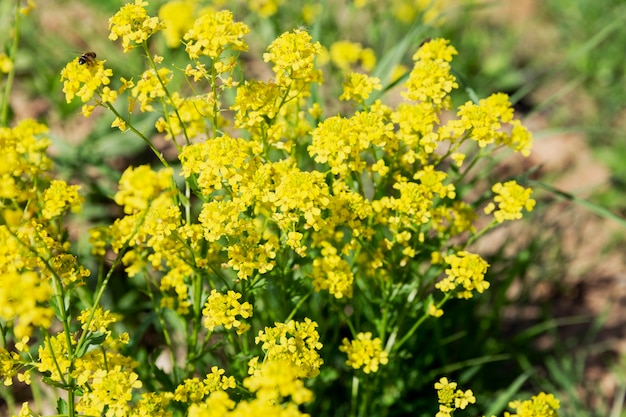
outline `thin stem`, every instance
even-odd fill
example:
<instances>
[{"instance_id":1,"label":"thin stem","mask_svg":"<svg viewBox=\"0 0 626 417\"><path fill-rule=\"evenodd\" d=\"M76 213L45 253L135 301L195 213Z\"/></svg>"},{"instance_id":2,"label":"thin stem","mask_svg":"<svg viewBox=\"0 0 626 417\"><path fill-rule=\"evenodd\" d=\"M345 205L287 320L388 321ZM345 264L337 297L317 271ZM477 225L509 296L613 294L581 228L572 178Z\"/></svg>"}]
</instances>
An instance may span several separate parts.
<instances>
[{"instance_id":1,"label":"thin stem","mask_svg":"<svg viewBox=\"0 0 626 417\"><path fill-rule=\"evenodd\" d=\"M7 76L4 94L1 101L0 118L0 126L4 127L8 126L8 119L9 97L10 97L15 75L15 62L19 45L20 23L20 1L17 0L15 10L15 19L13 39L9 58L12 63L12 67Z\"/></svg>"},{"instance_id":2,"label":"thin stem","mask_svg":"<svg viewBox=\"0 0 626 417\"><path fill-rule=\"evenodd\" d=\"M107 102L106 105L115 115L117 117L125 122L127 127L134 133L143 140L146 144L165 167L169 169L169 163L165 159L162 154L151 142L144 134L139 131L126 119L122 116L112 104Z\"/></svg>"}]
</instances>

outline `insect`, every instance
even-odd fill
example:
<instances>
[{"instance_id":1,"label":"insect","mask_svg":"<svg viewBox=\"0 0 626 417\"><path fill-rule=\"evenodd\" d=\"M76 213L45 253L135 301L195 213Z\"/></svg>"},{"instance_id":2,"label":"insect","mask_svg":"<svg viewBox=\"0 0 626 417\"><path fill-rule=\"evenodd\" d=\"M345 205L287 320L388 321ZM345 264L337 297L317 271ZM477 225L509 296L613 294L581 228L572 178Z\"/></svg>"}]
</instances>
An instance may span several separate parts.
<instances>
[{"instance_id":1,"label":"insect","mask_svg":"<svg viewBox=\"0 0 626 417\"><path fill-rule=\"evenodd\" d=\"M96 57L96 53L89 51L91 52L86 52L79 56L78 62L80 65L87 64L89 65L93 63Z\"/></svg>"}]
</instances>

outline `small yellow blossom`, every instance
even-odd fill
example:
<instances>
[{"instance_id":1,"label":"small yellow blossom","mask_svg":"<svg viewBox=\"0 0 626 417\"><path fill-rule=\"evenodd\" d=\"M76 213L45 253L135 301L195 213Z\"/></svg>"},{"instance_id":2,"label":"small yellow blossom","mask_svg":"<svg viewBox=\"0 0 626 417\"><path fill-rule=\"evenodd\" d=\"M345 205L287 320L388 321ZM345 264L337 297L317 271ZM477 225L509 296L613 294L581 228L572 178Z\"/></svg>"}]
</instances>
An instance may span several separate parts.
<instances>
[{"instance_id":1,"label":"small yellow blossom","mask_svg":"<svg viewBox=\"0 0 626 417\"><path fill-rule=\"evenodd\" d=\"M342 94L339 98L341 100L349 100L353 99L358 103L363 104L369 97L373 90L381 90L382 86L379 78L374 77L370 77L364 74L352 72L343 83L344 90Z\"/></svg>"},{"instance_id":2,"label":"small yellow blossom","mask_svg":"<svg viewBox=\"0 0 626 417\"><path fill-rule=\"evenodd\" d=\"M23 15L27 16L36 8L36 4L34 0L27 0L27 3L25 7L20 7L19 12Z\"/></svg>"},{"instance_id":3,"label":"small yellow blossom","mask_svg":"<svg viewBox=\"0 0 626 417\"><path fill-rule=\"evenodd\" d=\"M61 80L64 84L63 89L67 103L71 102L75 96L79 97L84 104L91 99L98 92L105 96L106 100L114 99L113 94L109 89L105 95L103 90L100 89L109 85L110 78L113 74L111 69L104 69L104 60L94 60L93 62L82 64L79 63L78 57L66 65L61 72Z\"/></svg>"},{"instance_id":4,"label":"small yellow blossom","mask_svg":"<svg viewBox=\"0 0 626 417\"><path fill-rule=\"evenodd\" d=\"M11 59L4 53L0 53L0 72L4 73L8 73L12 70L13 66L13 63Z\"/></svg>"},{"instance_id":5,"label":"small yellow blossom","mask_svg":"<svg viewBox=\"0 0 626 417\"><path fill-rule=\"evenodd\" d=\"M44 201L44 206L42 214L45 219L51 219L59 216L63 214L68 210L75 212L78 212L81 208L85 198L78 194L80 187L79 185L68 185L65 181L57 180L53 180L51 183L49 188L44 191L43 199Z\"/></svg>"},{"instance_id":6,"label":"small yellow blossom","mask_svg":"<svg viewBox=\"0 0 626 417\"><path fill-rule=\"evenodd\" d=\"M135 213L144 209L149 205L150 201L159 195L163 191L172 188L172 169L162 169L155 173L148 165L143 165L136 168L130 167L125 170L119 182L119 188L114 198L116 203L124 207L124 212L127 214Z\"/></svg>"},{"instance_id":7,"label":"small yellow blossom","mask_svg":"<svg viewBox=\"0 0 626 417\"><path fill-rule=\"evenodd\" d=\"M559 415L557 411L560 407L560 403L558 399L555 398L553 394L547 394L542 392L537 395L532 397L530 400L520 401L514 401L509 403L509 407L515 409L515 413L512 414L508 412L503 413L505 417L558 417Z\"/></svg>"},{"instance_id":8,"label":"small yellow blossom","mask_svg":"<svg viewBox=\"0 0 626 417\"><path fill-rule=\"evenodd\" d=\"M132 89L132 95L140 104L140 110L143 112L149 112L154 110L151 104L154 100L159 99L165 96L166 92L164 88L171 80L173 75L171 71L165 68L160 68L156 73L152 68L143 73L141 78Z\"/></svg>"},{"instance_id":9,"label":"small yellow blossom","mask_svg":"<svg viewBox=\"0 0 626 417\"><path fill-rule=\"evenodd\" d=\"M107 370L101 369L95 371L89 386L89 390L85 390L85 392L76 405L76 410L86 415L103 415L107 417L111 417L123 415L128 415L131 407L132 393L134 389L140 388L142 384L137 374L131 371L122 369L118 364L111 369Z\"/></svg>"},{"instance_id":10,"label":"small yellow blossom","mask_svg":"<svg viewBox=\"0 0 626 417\"><path fill-rule=\"evenodd\" d=\"M456 295L461 298L471 298L474 290L481 293L490 287L490 282L484 280L484 276L489 266L489 264L478 255L469 253L465 251L461 251L457 253L443 257L445 261L450 267L445 270L447 276L436 284L435 287L445 293L455 290L459 286L463 287Z\"/></svg>"},{"instance_id":11,"label":"small yellow blossom","mask_svg":"<svg viewBox=\"0 0 626 417\"><path fill-rule=\"evenodd\" d=\"M277 362L281 362L285 361L294 364L298 372L298 377L311 378L319 375L319 369L323 362L318 352L323 346L319 341L319 333L315 330L318 324L306 317L303 322L298 322L291 320L287 323L275 323L275 327L267 327L259 332L255 340L257 344L262 343L262 348L265 353L266 360ZM252 374L254 371L255 367L253 362L250 366Z\"/></svg>"},{"instance_id":12,"label":"small yellow blossom","mask_svg":"<svg viewBox=\"0 0 626 417\"><path fill-rule=\"evenodd\" d=\"M444 314L443 310L439 308L431 301L428 306L428 311L427 311L429 315L436 318L440 317Z\"/></svg>"},{"instance_id":13,"label":"small yellow blossom","mask_svg":"<svg viewBox=\"0 0 626 417\"><path fill-rule=\"evenodd\" d=\"M321 50L321 46L319 42L312 42L312 37L304 30L297 29L292 32L288 32L284 33L271 43L268 47L267 52L263 54L263 61L273 63L272 69L276 76L276 84L287 87L291 84L292 80L307 83L322 83L322 75L321 70L315 68L314 64L316 56L320 54Z\"/></svg>"},{"instance_id":14,"label":"small yellow blossom","mask_svg":"<svg viewBox=\"0 0 626 417\"><path fill-rule=\"evenodd\" d=\"M249 0L247 3L250 10L258 14L259 18L267 18L277 13L279 8L286 0Z\"/></svg>"},{"instance_id":15,"label":"small yellow blossom","mask_svg":"<svg viewBox=\"0 0 626 417\"><path fill-rule=\"evenodd\" d=\"M352 298L354 277L350 264L337 254L337 249L326 242L322 242L323 247L321 252L321 256L314 258L312 266L312 273L313 285L316 291L328 290L331 295L338 299L345 297Z\"/></svg>"},{"instance_id":16,"label":"small yellow blossom","mask_svg":"<svg viewBox=\"0 0 626 417\"><path fill-rule=\"evenodd\" d=\"M332 63L343 71L348 71L355 67L360 62L363 69L370 72L374 67L376 63L376 57L373 50L370 48L365 48L359 43L348 41L337 41L332 44L329 51L330 59Z\"/></svg>"},{"instance_id":17,"label":"small yellow blossom","mask_svg":"<svg viewBox=\"0 0 626 417\"><path fill-rule=\"evenodd\" d=\"M449 382L446 377L443 377L433 385L437 391L438 399L440 405L439 410L435 417L450 417L455 409L465 409L470 404L474 404L476 399L471 390L464 391L457 389L457 384L454 382Z\"/></svg>"},{"instance_id":18,"label":"small yellow blossom","mask_svg":"<svg viewBox=\"0 0 626 417\"><path fill-rule=\"evenodd\" d=\"M127 125L125 120L119 117L116 117L113 122L112 121L111 127L116 127L121 131L126 131L127 129Z\"/></svg>"},{"instance_id":19,"label":"small yellow blossom","mask_svg":"<svg viewBox=\"0 0 626 417\"><path fill-rule=\"evenodd\" d=\"M533 189L521 187L516 181L512 180L503 184L497 183L493 185L492 190L496 195L493 202L489 203L484 210L487 215L493 212L495 218L498 223L502 223L506 220L517 220L522 218L522 210L532 211L536 203L536 201L530 197Z\"/></svg>"},{"instance_id":20,"label":"small yellow blossom","mask_svg":"<svg viewBox=\"0 0 626 417\"><path fill-rule=\"evenodd\" d=\"M158 13L159 18L164 22L165 26L163 31L168 48L175 48L181 45L181 41L184 34L192 27L193 23L194 8L198 0L180 0L178 1L169 1L161 6Z\"/></svg>"},{"instance_id":21,"label":"small yellow blossom","mask_svg":"<svg viewBox=\"0 0 626 417\"><path fill-rule=\"evenodd\" d=\"M202 56L207 56L216 60L226 49L237 51L245 51L249 48L242 37L249 32L249 28L242 22L234 22L232 12L225 10L217 12L210 10L206 10L194 23L192 28L183 36L186 46L186 51L191 60L195 60Z\"/></svg>"},{"instance_id":22,"label":"small yellow blossom","mask_svg":"<svg viewBox=\"0 0 626 417\"><path fill-rule=\"evenodd\" d=\"M213 366L210 373L206 374L206 376L203 382L209 393L210 393L222 390L232 389L236 387L236 381L234 376L225 376L225 370L217 367L218 366Z\"/></svg>"},{"instance_id":23,"label":"small yellow blossom","mask_svg":"<svg viewBox=\"0 0 626 417\"><path fill-rule=\"evenodd\" d=\"M110 325L118 321L122 317L118 314L115 314L108 310L104 310L99 306L94 310L88 309L82 310L77 320L82 323L82 328L87 331L105 333L110 332ZM93 310L93 319L89 322L89 318L92 314Z\"/></svg>"},{"instance_id":24,"label":"small yellow blossom","mask_svg":"<svg viewBox=\"0 0 626 417\"><path fill-rule=\"evenodd\" d=\"M378 371L380 365L386 365L388 362L388 353L383 350L381 339L377 337L373 339L370 331L365 333L358 333L355 340L350 341L346 338L343 339L342 344L339 348L340 351L347 353L348 357L346 364L355 369L363 368L363 371L367 374Z\"/></svg>"},{"instance_id":25,"label":"small yellow blossom","mask_svg":"<svg viewBox=\"0 0 626 417\"><path fill-rule=\"evenodd\" d=\"M114 41L121 37L124 52L128 52L133 48L143 43L156 32L164 28L165 24L156 17L149 17L144 6L148 6L148 2L141 0L135 0L135 2L125 4L114 16L109 19L109 31L110 29L109 39Z\"/></svg>"},{"instance_id":26,"label":"small yellow blossom","mask_svg":"<svg viewBox=\"0 0 626 417\"><path fill-rule=\"evenodd\" d=\"M313 400L313 394L309 389L305 387L299 367L294 363L290 361L268 360L263 363L256 369L252 375L244 380L243 384L246 388L255 393L258 399L272 403L279 402L283 399L288 397L296 404L302 404Z\"/></svg>"},{"instance_id":27,"label":"small yellow blossom","mask_svg":"<svg viewBox=\"0 0 626 417\"><path fill-rule=\"evenodd\" d=\"M431 104L438 109L444 109L448 107L449 103L449 93L458 86L456 79L451 73L450 61L452 60L452 56L457 54L456 48L448 45L450 41L443 39L434 39L423 45L413 56L415 63L413 68L406 83L407 91L403 93L404 98L414 101L418 101Z\"/></svg>"},{"instance_id":28,"label":"small yellow blossom","mask_svg":"<svg viewBox=\"0 0 626 417\"><path fill-rule=\"evenodd\" d=\"M55 311L48 305L53 293L49 281L43 280L36 272L23 272L23 273L3 271L0 281L0 319L9 323L13 324L15 337L19 339L32 335L33 329L39 327L48 328L52 323Z\"/></svg>"},{"instance_id":29,"label":"small yellow blossom","mask_svg":"<svg viewBox=\"0 0 626 417\"><path fill-rule=\"evenodd\" d=\"M225 294L218 293L214 288L209 296L202 313L204 317L204 325L208 330L213 331L216 327L221 325L228 329L234 328L237 329L243 324L235 316L240 316L245 319L252 316L252 305L247 302L241 303L238 301L242 295L233 291L229 291Z\"/></svg>"}]
</instances>

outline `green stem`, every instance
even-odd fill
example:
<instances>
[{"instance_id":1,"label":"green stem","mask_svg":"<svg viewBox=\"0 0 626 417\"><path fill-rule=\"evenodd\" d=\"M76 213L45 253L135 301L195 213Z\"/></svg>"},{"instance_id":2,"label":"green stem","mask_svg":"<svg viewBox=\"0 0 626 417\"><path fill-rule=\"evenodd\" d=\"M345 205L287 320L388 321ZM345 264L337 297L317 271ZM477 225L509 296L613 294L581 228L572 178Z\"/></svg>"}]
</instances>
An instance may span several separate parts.
<instances>
[{"instance_id":1,"label":"green stem","mask_svg":"<svg viewBox=\"0 0 626 417\"><path fill-rule=\"evenodd\" d=\"M10 59L12 63L12 67L7 76L4 94L1 101L0 118L0 126L4 127L8 127L8 116L9 100L15 75L16 67L15 63L16 59L19 42L20 27L20 1L17 0L15 10L15 18L13 42L11 48L10 55Z\"/></svg>"},{"instance_id":2,"label":"green stem","mask_svg":"<svg viewBox=\"0 0 626 417\"><path fill-rule=\"evenodd\" d=\"M112 104L107 102L106 105L115 115L117 117L125 122L127 127L134 133L143 140L146 144L152 151L155 155L166 168L169 168L169 164L165 159L162 154L151 142L144 134L139 131L131 124L129 120L125 119L117 110Z\"/></svg>"},{"instance_id":3,"label":"green stem","mask_svg":"<svg viewBox=\"0 0 626 417\"><path fill-rule=\"evenodd\" d=\"M156 64L153 59L148 48L146 40L142 44L142 48L143 48L147 58L155 74L167 96L178 119L180 123L187 146L191 143L188 135L186 129L184 122L179 113L177 108L174 104L172 97L164 81L161 77L156 66ZM167 112L165 112L165 117L168 117ZM172 140L176 143L175 139L172 136Z\"/></svg>"}]
</instances>

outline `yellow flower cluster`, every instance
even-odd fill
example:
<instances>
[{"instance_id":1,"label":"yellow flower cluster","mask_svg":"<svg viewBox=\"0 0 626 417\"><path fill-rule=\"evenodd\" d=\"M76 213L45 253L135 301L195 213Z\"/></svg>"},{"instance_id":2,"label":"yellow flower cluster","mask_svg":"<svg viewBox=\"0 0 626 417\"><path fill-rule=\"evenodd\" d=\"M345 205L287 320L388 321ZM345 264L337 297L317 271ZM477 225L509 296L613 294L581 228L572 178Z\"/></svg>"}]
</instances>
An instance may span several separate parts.
<instances>
[{"instance_id":1,"label":"yellow flower cluster","mask_svg":"<svg viewBox=\"0 0 626 417\"><path fill-rule=\"evenodd\" d=\"M302 413L298 410L298 405L312 400L312 392L306 387L301 379L301 373L296 364L289 362L268 360L254 369L249 377L244 379L243 386L256 396L254 398L240 401L236 403L222 390L212 391L204 401L192 403L188 411L189 417L244 417L254 415L264 415L282 417L305 417L309 415Z\"/></svg>"},{"instance_id":2,"label":"yellow flower cluster","mask_svg":"<svg viewBox=\"0 0 626 417\"><path fill-rule=\"evenodd\" d=\"M40 136L48 131L45 126L27 118L12 128L0 127L0 147L3 153L3 161L0 165L0 198L7 199L12 199L18 202L24 202L34 197L33 193L35 181L40 177L47 176L47 172L52 166L52 162L46 155L46 151L51 142L48 138Z\"/></svg>"},{"instance_id":3,"label":"yellow flower cluster","mask_svg":"<svg viewBox=\"0 0 626 417\"><path fill-rule=\"evenodd\" d=\"M537 395L532 397L530 400L520 401L514 401L509 403L509 407L515 409L515 413L504 412L504 417L558 417L558 413L557 411L560 407L560 402L551 394L547 394L542 392Z\"/></svg>"},{"instance_id":4,"label":"yellow flower cluster","mask_svg":"<svg viewBox=\"0 0 626 417\"><path fill-rule=\"evenodd\" d=\"M195 6L197 2L196 0L180 0L178 1L168 1L160 7L158 14L160 20L164 22L165 26L162 32L169 48L175 48L181 44L181 40L183 36L192 26Z\"/></svg>"},{"instance_id":5,"label":"yellow flower cluster","mask_svg":"<svg viewBox=\"0 0 626 417\"><path fill-rule=\"evenodd\" d=\"M345 297L352 298L354 278L350 264L339 255L336 248L327 242L322 242L321 256L314 259L312 266L312 276L314 288L318 291L327 290L338 299Z\"/></svg>"},{"instance_id":6,"label":"yellow flower cluster","mask_svg":"<svg viewBox=\"0 0 626 417\"><path fill-rule=\"evenodd\" d=\"M346 338L342 339L342 344L339 348L339 350L346 353L348 357L345 363L355 369L363 368L363 370L366 374L378 372L380 365L386 365L388 362L388 352L384 351L382 347L382 343L381 339L377 337L372 339L371 331L364 333L358 333L355 340L350 341Z\"/></svg>"},{"instance_id":7,"label":"yellow flower cluster","mask_svg":"<svg viewBox=\"0 0 626 417\"><path fill-rule=\"evenodd\" d=\"M255 342L261 345L267 360L279 363L283 362L294 364L298 378L311 378L319 375L319 369L323 362L318 352L324 346L319 341L319 333L315 330L318 324L307 317L302 323L292 320L286 323L275 323L275 327L266 327L258 333ZM259 368L258 356L249 362L250 374L254 374Z\"/></svg>"},{"instance_id":8,"label":"yellow flower cluster","mask_svg":"<svg viewBox=\"0 0 626 417\"><path fill-rule=\"evenodd\" d=\"M249 32L249 28L242 22L234 22L232 12L225 10L217 12L210 10L206 10L194 23L193 27L185 34L183 38L186 44L186 51L191 60L195 60L202 56L207 56L215 61L226 49L230 49L234 51L246 51L248 47L242 38Z\"/></svg>"},{"instance_id":9,"label":"yellow flower cluster","mask_svg":"<svg viewBox=\"0 0 626 417\"><path fill-rule=\"evenodd\" d=\"M449 94L452 90L458 88L455 77L450 73L452 57L457 54L456 48L449 45L449 41L444 39L434 39L423 44L413 57L415 63L413 68L406 83L407 91L403 93L404 97L410 100L428 103L435 109L444 109L449 108L450 103Z\"/></svg>"},{"instance_id":10,"label":"yellow flower cluster","mask_svg":"<svg viewBox=\"0 0 626 417\"><path fill-rule=\"evenodd\" d=\"M342 94L339 98L341 100L353 100L362 105L369 97L373 90L381 90L382 86L379 78L374 77L370 77L365 74L351 72L343 83L344 90Z\"/></svg>"},{"instance_id":11,"label":"yellow flower cluster","mask_svg":"<svg viewBox=\"0 0 626 417\"><path fill-rule=\"evenodd\" d=\"M242 295L234 291L230 291L226 294L219 293L214 288L209 296L202 312L204 319L204 325L208 330L213 331L216 327L221 325L228 329L234 328L237 329L237 333L241 334L250 327L244 324L235 317L240 316L245 319L252 315L252 305L246 301L242 304L238 301Z\"/></svg>"},{"instance_id":12,"label":"yellow flower cluster","mask_svg":"<svg viewBox=\"0 0 626 417\"><path fill-rule=\"evenodd\" d=\"M144 6L148 6L148 2L141 0L135 0L135 2L124 5L114 16L109 19L109 31L110 29L109 39L114 41L121 37L124 52L128 52L135 47L142 44L156 32L163 29L165 25L160 21L158 17L149 17Z\"/></svg>"},{"instance_id":13,"label":"yellow flower cluster","mask_svg":"<svg viewBox=\"0 0 626 417\"><path fill-rule=\"evenodd\" d=\"M360 63L360 65L365 71L369 71L373 70L376 64L376 56L374 52L371 48L365 48L359 43L348 41L337 41L330 46L329 55L331 62L340 69L345 72L347 72L356 65Z\"/></svg>"},{"instance_id":14,"label":"yellow flower cluster","mask_svg":"<svg viewBox=\"0 0 626 417\"><path fill-rule=\"evenodd\" d=\"M283 87L290 87L298 97L308 97L308 85L312 83L322 83L322 75L321 70L315 68L315 57L321 53L321 45L317 42L311 42L312 38L307 32L298 29L281 35L269 45L268 50L263 56L264 62L269 62L273 64L272 69L275 75L277 84Z\"/></svg>"},{"instance_id":15,"label":"yellow flower cluster","mask_svg":"<svg viewBox=\"0 0 626 417\"><path fill-rule=\"evenodd\" d=\"M451 417L454 411L458 409L465 409L469 404L473 404L477 401L471 390L463 391L457 388L457 382L449 382L446 377L442 377L434 386L437 391L439 406L439 410L435 417Z\"/></svg>"},{"instance_id":16,"label":"yellow flower cluster","mask_svg":"<svg viewBox=\"0 0 626 417\"><path fill-rule=\"evenodd\" d=\"M110 78L113 74L111 69L106 69L104 66L105 61L95 59L91 61L81 64L78 57L77 57L63 68L61 72L61 79L66 100L69 104L77 95L81 100L81 102L86 103L92 99L96 93L99 94L99 99L100 103L113 103L117 97L117 91L109 89ZM93 107L85 104L83 107L83 113L86 117L93 111Z\"/></svg>"},{"instance_id":17,"label":"yellow flower cluster","mask_svg":"<svg viewBox=\"0 0 626 417\"><path fill-rule=\"evenodd\" d=\"M64 181L58 180L53 180L48 188L44 192L43 198L44 202L44 206L42 214L44 219L51 219L59 216L63 214L68 210L77 211L81 209L85 199L77 193L81 186L76 185L70 186Z\"/></svg>"},{"instance_id":18,"label":"yellow flower cluster","mask_svg":"<svg viewBox=\"0 0 626 417\"><path fill-rule=\"evenodd\" d=\"M173 395L173 399L180 402L199 403L208 395L215 392L223 392L228 389L236 388L236 382L234 376L225 376L225 370L213 365L210 373L206 374L205 379L201 381L199 378L190 378L186 379L180 384L176 388Z\"/></svg>"},{"instance_id":19,"label":"yellow flower cluster","mask_svg":"<svg viewBox=\"0 0 626 417\"><path fill-rule=\"evenodd\" d=\"M469 253L465 251L461 251L457 253L443 257L445 261L450 267L446 270L446 277L435 285L435 287L445 293L453 291L460 287L462 288L456 293L457 297L468 299L473 297L472 291L483 292L490 287L489 282L484 280L484 276L489 266L489 264L478 255Z\"/></svg>"},{"instance_id":20,"label":"yellow flower cluster","mask_svg":"<svg viewBox=\"0 0 626 417\"><path fill-rule=\"evenodd\" d=\"M530 212L534 208L536 201L530 197L532 190L520 186L516 181L512 180L505 183L497 183L493 185L492 190L496 195L494 198L494 202L490 202L484 209L486 214L493 213L495 219L499 224L507 220L517 220L522 218L522 210L525 209ZM496 209L497 202L497 211Z\"/></svg>"}]
</instances>

